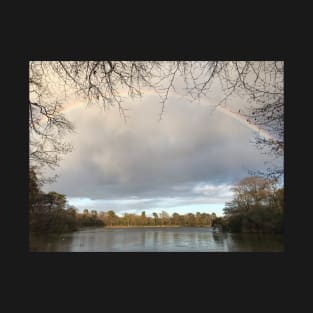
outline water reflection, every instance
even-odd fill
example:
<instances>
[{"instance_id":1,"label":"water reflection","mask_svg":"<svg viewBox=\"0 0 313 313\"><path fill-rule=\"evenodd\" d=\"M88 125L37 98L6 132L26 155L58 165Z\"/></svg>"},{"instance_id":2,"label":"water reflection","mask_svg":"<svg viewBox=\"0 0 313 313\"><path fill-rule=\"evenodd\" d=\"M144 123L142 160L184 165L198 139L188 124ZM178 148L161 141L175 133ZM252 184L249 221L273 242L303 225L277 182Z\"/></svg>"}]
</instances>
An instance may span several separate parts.
<instances>
[{"instance_id":1,"label":"water reflection","mask_svg":"<svg viewBox=\"0 0 313 313\"><path fill-rule=\"evenodd\" d=\"M266 251L283 251L283 235L265 234L228 234L226 241L228 245L229 251L261 251L259 252Z\"/></svg>"},{"instance_id":2,"label":"water reflection","mask_svg":"<svg viewBox=\"0 0 313 313\"><path fill-rule=\"evenodd\" d=\"M59 235L41 235L43 236L30 235L30 251L81 252L165 252L235 252L240 251L244 252L251 251L283 251L283 240L281 235L241 234L234 234L218 232L214 232L209 228L149 228L111 229L101 228L85 229L70 233Z\"/></svg>"}]
</instances>

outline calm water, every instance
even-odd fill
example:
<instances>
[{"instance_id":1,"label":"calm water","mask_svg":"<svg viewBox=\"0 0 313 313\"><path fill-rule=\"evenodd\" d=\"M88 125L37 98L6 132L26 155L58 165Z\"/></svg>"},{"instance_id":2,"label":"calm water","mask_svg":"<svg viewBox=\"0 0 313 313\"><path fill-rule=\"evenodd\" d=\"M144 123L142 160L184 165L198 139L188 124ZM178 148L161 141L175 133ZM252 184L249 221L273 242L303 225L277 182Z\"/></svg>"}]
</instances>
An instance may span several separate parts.
<instances>
[{"instance_id":1,"label":"calm water","mask_svg":"<svg viewBox=\"0 0 313 313\"><path fill-rule=\"evenodd\" d=\"M196 228L116 228L112 229L102 228L92 228L80 230L75 232L58 235L30 236L30 251L51 252L220 252L279 251L283 251L283 239L281 235L237 234L214 232L209 228Z\"/></svg>"}]
</instances>

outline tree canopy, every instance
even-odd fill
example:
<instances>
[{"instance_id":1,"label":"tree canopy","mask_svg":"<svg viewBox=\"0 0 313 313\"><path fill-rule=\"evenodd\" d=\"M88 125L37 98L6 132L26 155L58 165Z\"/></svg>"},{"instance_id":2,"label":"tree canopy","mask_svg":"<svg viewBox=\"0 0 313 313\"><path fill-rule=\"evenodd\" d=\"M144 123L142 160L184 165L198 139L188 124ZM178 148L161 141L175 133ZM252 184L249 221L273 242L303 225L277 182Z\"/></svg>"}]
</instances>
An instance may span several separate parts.
<instances>
[{"instance_id":1,"label":"tree canopy","mask_svg":"<svg viewBox=\"0 0 313 313\"><path fill-rule=\"evenodd\" d=\"M224 226L227 230L241 232L239 231L266 232L283 232L283 226L284 193L283 188L278 188L275 179L266 179L255 176L251 176L243 179L233 187L234 196L232 201L226 202L224 210L225 215Z\"/></svg>"}]
</instances>

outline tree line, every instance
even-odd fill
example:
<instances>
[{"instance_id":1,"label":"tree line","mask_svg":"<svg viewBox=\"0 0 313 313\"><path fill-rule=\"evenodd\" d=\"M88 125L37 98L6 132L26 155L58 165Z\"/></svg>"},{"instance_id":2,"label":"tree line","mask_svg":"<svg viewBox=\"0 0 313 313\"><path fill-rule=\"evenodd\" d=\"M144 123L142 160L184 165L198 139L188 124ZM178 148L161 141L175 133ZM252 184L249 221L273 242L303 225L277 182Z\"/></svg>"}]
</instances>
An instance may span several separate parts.
<instances>
[{"instance_id":1,"label":"tree line","mask_svg":"<svg viewBox=\"0 0 313 313\"><path fill-rule=\"evenodd\" d=\"M145 211L143 211L139 214L126 213L122 216L117 216L113 210L106 212L102 212L98 213L98 218L103 221L105 226L129 226L127 227L136 226L201 226L211 226L215 218L217 218L215 213L212 214L196 212L196 214L191 213L181 214L175 212L171 215L164 210L160 213L153 212L152 217L146 215ZM88 214L88 210L85 210L83 214Z\"/></svg>"},{"instance_id":2,"label":"tree line","mask_svg":"<svg viewBox=\"0 0 313 313\"><path fill-rule=\"evenodd\" d=\"M230 202L226 202L224 210L224 216L218 218L214 221L213 226L220 226L223 230L233 232L258 232L283 233L284 191L283 187L278 187L277 180L275 179L266 179L256 176L251 176L243 179L237 184L232 189L234 193L234 197Z\"/></svg>"},{"instance_id":3,"label":"tree line","mask_svg":"<svg viewBox=\"0 0 313 313\"><path fill-rule=\"evenodd\" d=\"M217 217L215 213L210 214L197 212L196 214L190 213L184 214L174 213L170 215L164 210L160 213L153 212L152 217L146 215L145 210L138 214L126 213L122 216L118 216L113 210L97 212L96 210L90 210L86 209L81 213L73 206L67 204L66 196L53 191L54 192L45 193L40 190L40 184L34 169L30 167L29 176L29 223L30 231L35 232L59 232L74 231L83 226L125 226L129 227L136 226L210 226Z\"/></svg>"},{"instance_id":4,"label":"tree line","mask_svg":"<svg viewBox=\"0 0 313 313\"><path fill-rule=\"evenodd\" d=\"M224 216L218 218L215 213L210 214L197 212L184 214L174 213L170 215L164 210L160 213L153 212L152 217L146 215L144 210L140 214L126 213L122 216L118 216L113 210L97 212L96 210L90 210L86 209L81 213L73 206L67 204L66 196L53 191L54 192L45 193L40 190L40 184L34 169L30 167L29 176L29 221L30 231L39 232L58 232L73 231L84 226L123 226L127 227L138 226L184 226L188 227L199 226L215 227L230 232L260 232L283 233L284 191L283 187L278 187L277 180L273 179L267 179L256 176L250 176L243 179L231 189L234 194L233 199L225 204L224 212Z\"/></svg>"}]
</instances>

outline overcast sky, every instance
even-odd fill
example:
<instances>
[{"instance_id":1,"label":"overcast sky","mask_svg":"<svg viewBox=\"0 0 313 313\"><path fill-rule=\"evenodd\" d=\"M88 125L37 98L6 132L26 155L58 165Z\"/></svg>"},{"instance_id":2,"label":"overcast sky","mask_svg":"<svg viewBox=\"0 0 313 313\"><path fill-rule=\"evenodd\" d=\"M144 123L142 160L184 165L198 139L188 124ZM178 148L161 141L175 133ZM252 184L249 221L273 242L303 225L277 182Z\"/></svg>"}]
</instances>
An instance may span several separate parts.
<instances>
[{"instance_id":1,"label":"overcast sky","mask_svg":"<svg viewBox=\"0 0 313 313\"><path fill-rule=\"evenodd\" d=\"M148 94L139 100L125 100L125 105L129 110L127 124L120 116L116 107L106 111L96 106L86 107L85 103L78 99L65 103L65 115L75 126L76 132L65 137L74 146L73 151L64 157L55 173L59 175L57 182L43 187L45 192L53 190L66 195L69 203L81 210L85 209L102 211L113 210L120 215L126 212L139 213L144 210L149 214L163 210L169 213L207 212L221 215L225 202L230 200L232 196L230 189L232 185L248 175L248 170L259 170L268 167L273 158L262 154L253 144L255 133L247 126L218 109L214 110L215 98L204 100L200 103L193 103L174 94L170 94L162 121L158 120L161 108L160 99L157 95ZM238 108L242 104L238 101L232 104Z\"/></svg>"}]
</instances>

